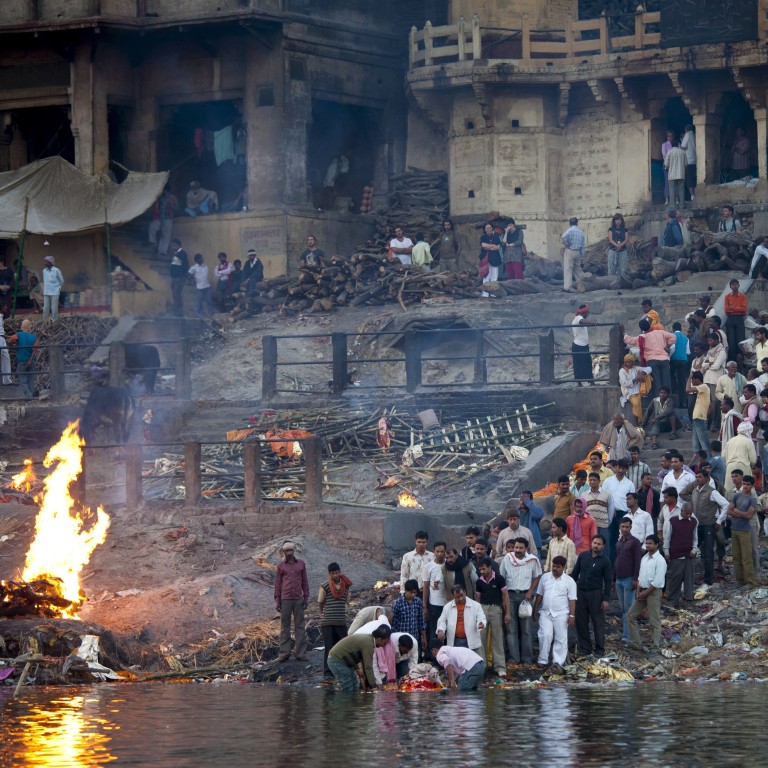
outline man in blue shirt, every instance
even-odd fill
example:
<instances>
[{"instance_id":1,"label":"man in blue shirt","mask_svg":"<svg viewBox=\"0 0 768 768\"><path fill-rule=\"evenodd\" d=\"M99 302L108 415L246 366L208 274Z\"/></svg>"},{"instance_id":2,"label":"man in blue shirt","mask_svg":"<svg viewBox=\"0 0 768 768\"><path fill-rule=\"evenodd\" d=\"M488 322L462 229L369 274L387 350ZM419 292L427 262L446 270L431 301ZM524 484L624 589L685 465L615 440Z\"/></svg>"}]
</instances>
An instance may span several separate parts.
<instances>
[{"instance_id":1,"label":"man in blue shirt","mask_svg":"<svg viewBox=\"0 0 768 768\"><path fill-rule=\"evenodd\" d=\"M565 291L572 292L571 284L574 280L578 288L583 286L584 275L582 268L586 240L584 232L578 226L578 219L573 217L569 219L569 227L560 238L563 245L563 287Z\"/></svg>"},{"instance_id":2,"label":"man in blue shirt","mask_svg":"<svg viewBox=\"0 0 768 768\"><path fill-rule=\"evenodd\" d=\"M423 602L419 596L419 589L418 582L414 579L408 579L404 585L404 594L393 602L392 607L393 616L392 627L392 632L405 632L420 640L422 653L426 653L426 624L424 618Z\"/></svg>"},{"instance_id":3,"label":"man in blue shirt","mask_svg":"<svg viewBox=\"0 0 768 768\"><path fill-rule=\"evenodd\" d=\"M17 345L17 373L19 385L25 398L32 398L35 385L35 363L38 340L37 335L32 333L32 322L26 318L21 325L21 330L8 339L8 345Z\"/></svg>"}]
</instances>

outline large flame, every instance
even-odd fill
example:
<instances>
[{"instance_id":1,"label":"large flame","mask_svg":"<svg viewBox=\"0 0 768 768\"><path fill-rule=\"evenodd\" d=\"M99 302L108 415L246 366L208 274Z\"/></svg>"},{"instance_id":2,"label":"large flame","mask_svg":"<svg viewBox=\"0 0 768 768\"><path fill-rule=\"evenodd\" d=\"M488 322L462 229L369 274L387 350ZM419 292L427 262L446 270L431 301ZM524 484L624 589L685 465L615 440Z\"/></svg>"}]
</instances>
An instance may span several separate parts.
<instances>
[{"instance_id":1,"label":"large flame","mask_svg":"<svg viewBox=\"0 0 768 768\"><path fill-rule=\"evenodd\" d=\"M73 618L84 601L84 595L80 589L79 575L96 546L105 541L110 519L101 506L94 512L77 504L70 495L69 487L82 471L82 448L84 442L77 432L78 424L77 420L66 427L58 443L50 449L44 460L45 468L56 464L55 468L43 481L44 489L36 499L40 504L35 526L35 537L27 553L22 578L28 582L43 578L60 582L60 590L63 597L73 604L62 612L62 616ZM95 516L95 520L86 529L86 518Z\"/></svg>"},{"instance_id":2,"label":"large flame","mask_svg":"<svg viewBox=\"0 0 768 768\"><path fill-rule=\"evenodd\" d=\"M406 507L423 509L422 505L418 501L415 497L406 491L402 491L398 496L398 505L402 507Z\"/></svg>"}]
</instances>

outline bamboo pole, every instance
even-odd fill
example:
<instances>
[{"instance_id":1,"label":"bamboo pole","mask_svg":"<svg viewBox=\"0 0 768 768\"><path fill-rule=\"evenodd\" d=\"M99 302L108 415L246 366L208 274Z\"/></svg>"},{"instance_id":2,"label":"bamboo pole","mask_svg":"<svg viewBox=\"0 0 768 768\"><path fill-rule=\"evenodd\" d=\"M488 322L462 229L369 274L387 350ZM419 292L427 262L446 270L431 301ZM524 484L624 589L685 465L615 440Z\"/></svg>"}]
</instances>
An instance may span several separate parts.
<instances>
[{"instance_id":1,"label":"bamboo pole","mask_svg":"<svg viewBox=\"0 0 768 768\"><path fill-rule=\"evenodd\" d=\"M111 240L111 233L108 218L108 212L106 202L105 204L104 212L105 218L106 250L107 252L107 265L108 271L107 276L108 298L108 302L110 313L111 315L113 310L113 292L112 269Z\"/></svg>"},{"instance_id":2,"label":"bamboo pole","mask_svg":"<svg viewBox=\"0 0 768 768\"><path fill-rule=\"evenodd\" d=\"M22 225L21 238L17 263L17 269L13 297L11 317L14 318L17 306L19 284L21 277L23 257L26 235L29 202L29 198L25 197L24 202L23 223Z\"/></svg>"}]
</instances>

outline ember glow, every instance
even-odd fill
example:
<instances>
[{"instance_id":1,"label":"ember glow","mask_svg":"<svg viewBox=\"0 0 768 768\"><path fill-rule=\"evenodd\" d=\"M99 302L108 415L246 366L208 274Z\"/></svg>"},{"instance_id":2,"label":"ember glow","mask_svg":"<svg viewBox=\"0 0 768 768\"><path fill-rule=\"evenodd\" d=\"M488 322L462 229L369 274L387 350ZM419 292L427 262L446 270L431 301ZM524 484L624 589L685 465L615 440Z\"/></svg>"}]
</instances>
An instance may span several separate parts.
<instances>
[{"instance_id":1,"label":"ember glow","mask_svg":"<svg viewBox=\"0 0 768 768\"><path fill-rule=\"evenodd\" d=\"M398 496L398 505L402 507L407 507L414 508L423 509L422 505L420 504L414 496L407 492L403 490Z\"/></svg>"},{"instance_id":2,"label":"ember glow","mask_svg":"<svg viewBox=\"0 0 768 768\"><path fill-rule=\"evenodd\" d=\"M13 476L11 483L11 488L29 493L37 482L37 478L34 472L32 459L25 459L24 464L24 469L19 473Z\"/></svg>"},{"instance_id":3,"label":"ember glow","mask_svg":"<svg viewBox=\"0 0 768 768\"><path fill-rule=\"evenodd\" d=\"M43 578L59 585L61 596L73 604L62 611L61 616L73 618L85 599L79 585L79 574L88 562L95 547L105 541L110 519L101 506L95 511L80 507L71 497L69 487L82 471L82 448L84 442L77 432L78 422L73 422L66 427L58 443L50 449L44 461L44 467L56 467L43 481L43 490L36 498L40 506L35 525L35 537L27 553L22 579L28 583Z\"/></svg>"}]
</instances>

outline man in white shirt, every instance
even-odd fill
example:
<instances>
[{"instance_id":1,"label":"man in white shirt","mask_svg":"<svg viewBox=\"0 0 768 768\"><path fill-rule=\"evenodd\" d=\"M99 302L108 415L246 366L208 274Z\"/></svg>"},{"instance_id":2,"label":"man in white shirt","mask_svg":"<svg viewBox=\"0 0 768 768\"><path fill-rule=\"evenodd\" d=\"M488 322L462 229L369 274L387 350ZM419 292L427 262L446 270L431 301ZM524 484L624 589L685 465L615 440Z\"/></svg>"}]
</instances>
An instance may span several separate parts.
<instances>
[{"instance_id":1,"label":"man in white shirt","mask_svg":"<svg viewBox=\"0 0 768 768\"><path fill-rule=\"evenodd\" d=\"M486 625L486 617L481 605L477 602L466 597L466 593L463 587L459 585L455 585L452 591L454 598L445 605L437 624L437 638L448 645L467 648L476 652L484 659L480 632ZM463 618L459 623L459 616Z\"/></svg>"},{"instance_id":2,"label":"man in white shirt","mask_svg":"<svg viewBox=\"0 0 768 768\"><path fill-rule=\"evenodd\" d=\"M395 237L391 239L389 245L392 255L398 259L403 264L412 265L412 258L411 256L414 245L411 239L404 236L402 227L395 227Z\"/></svg>"},{"instance_id":3,"label":"man in white shirt","mask_svg":"<svg viewBox=\"0 0 768 768\"><path fill-rule=\"evenodd\" d=\"M539 627L538 635L539 643L539 652L538 665L542 667L548 666L551 646L553 664L562 666L566 660L568 648L568 628L575 626L575 608L577 596L576 582L564 572L567 559L562 556L555 556L552 561L552 570L542 576L537 589L534 610L534 621L538 619Z\"/></svg>"},{"instance_id":4,"label":"man in white shirt","mask_svg":"<svg viewBox=\"0 0 768 768\"><path fill-rule=\"evenodd\" d=\"M427 531L417 531L415 535L415 546L414 550L405 554L402 559L400 573L400 593L404 595L405 587L405 582L410 579L414 579L418 582L420 593L423 588L423 568L425 564L434 560L434 554L426 549L429 537Z\"/></svg>"},{"instance_id":5,"label":"man in white shirt","mask_svg":"<svg viewBox=\"0 0 768 768\"><path fill-rule=\"evenodd\" d=\"M630 535L638 539L641 543L645 541L646 537L654 534L653 523L653 518L649 513L639 507L639 495L635 492L629 492L626 497L627 510L622 517L630 519L632 524Z\"/></svg>"},{"instance_id":6,"label":"man in white shirt","mask_svg":"<svg viewBox=\"0 0 768 768\"><path fill-rule=\"evenodd\" d=\"M665 583L667 568L666 562L659 551L660 542L659 537L654 534L645 539L646 553L641 560L638 584L635 600L627 615L630 642L628 647L636 651L643 652L638 624L638 618L647 608L648 614L648 619L651 631L651 652L658 652L661 644L661 598Z\"/></svg>"},{"instance_id":7,"label":"man in white shirt","mask_svg":"<svg viewBox=\"0 0 768 768\"><path fill-rule=\"evenodd\" d=\"M693 125L687 123L683 138L680 144L680 148L686 152L686 159L685 180L690 192L691 201L695 201L695 192L697 181L697 163L696 140Z\"/></svg>"},{"instance_id":8,"label":"man in white shirt","mask_svg":"<svg viewBox=\"0 0 768 768\"><path fill-rule=\"evenodd\" d=\"M452 690L466 691L477 690L483 678L485 669L485 662L478 654L468 649L459 647L441 646L440 641L433 641L431 648L434 659L445 669L448 676L448 687Z\"/></svg>"},{"instance_id":9,"label":"man in white shirt","mask_svg":"<svg viewBox=\"0 0 768 768\"><path fill-rule=\"evenodd\" d=\"M203 262L203 255L199 253L194 256L194 263L188 270L189 274L193 276L196 289L196 301L195 314L202 319L204 309L209 319L213 319L213 308L209 275L209 269Z\"/></svg>"},{"instance_id":10,"label":"man in white shirt","mask_svg":"<svg viewBox=\"0 0 768 768\"><path fill-rule=\"evenodd\" d=\"M614 476L605 480L600 489L609 495L609 505L608 509L609 517L608 553L609 558L612 564L615 558L615 544L619 534L619 525L621 518L627 514L627 494L635 492L635 486L626 476L628 462L622 458L617 461L614 471Z\"/></svg>"},{"instance_id":11,"label":"man in white shirt","mask_svg":"<svg viewBox=\"0 0 768 768\"><path fill-rule=\"evenodd\" d=\"M423 589L422 597L424 608L424 618L427 625L427 636L429 641L436 637L437 623L447 600L445 589L445 561L447 544L441 541L434 544L434 560L425 564L422 571Z\"/></svg>"},{"instance_id":12,"label":"man in white shirt","mask_svg":"<svg viewBox=\"0 0 768 768\"><path fill-rule=\"evenodd\" d=\"M754 279L760 277L764 278L768 277L768 235L765 235L762 244L757 246L754 252L752 261L749 270L749 275Z\"/></svg>"},{"instance_id":13,"label":"man in white shirt","mask_svg":"<svg viewBox=\"0 0 768 768\"><path fill-rule=\"evenodd\" d=\"M561 518L555 518L552 522L550 532L551 536L549 542L546 562L543 569L545 573L552 571L552 564L555 557L560 556L566 560L565 565L564 572L569 575L575 565L576 555L575 546L572 540L566 535L567 531L567 521Z\"/></svg>"},{"instance_id":14,"label":"man in white shirt","mask_svg":"<svg viewBox=\"0 0 768 768\"><path fill-rule=\"evenodd\" d=\"M532 602L542 573L538 558L527 552L527 543L525 538L521 537L515 540L513 552L505 555L500 566L500 572L506 581L510 610L510 623L507 628L507 645L511 661L515 663L531 664L533 660L533 616L523 617L519 615L520 604L524 601Z\"/></svg>"},{"instance_id":15,"label":"man in white shirt","mask_svg":"<svg viewBox=\"0 0 768 768\"><path fill-rule=\"evenodd\" d=\"M661 488L662 492L670 487L675 488L680 493L695 481L695 476L691 470L684 466L683 458L677 454L673 454L671 458L671 468L662 481Z\"/></svg>"},{"instance_id":16,"label":"man in white shirt","mask_svg":"<svg viewBox=\"0 0 768 768\"><path fill-rule=\"evenodd\" d=\"M391 639L394 649L397 677L399 679L405 676L411 671L415 669L418 664L418 654L419 648L415 638L408 633L402 632L392 632Z\"/></svg>"}]
</instances>

